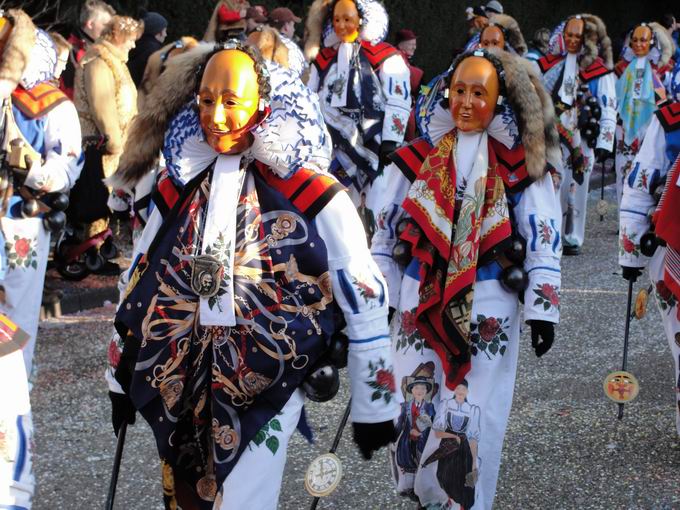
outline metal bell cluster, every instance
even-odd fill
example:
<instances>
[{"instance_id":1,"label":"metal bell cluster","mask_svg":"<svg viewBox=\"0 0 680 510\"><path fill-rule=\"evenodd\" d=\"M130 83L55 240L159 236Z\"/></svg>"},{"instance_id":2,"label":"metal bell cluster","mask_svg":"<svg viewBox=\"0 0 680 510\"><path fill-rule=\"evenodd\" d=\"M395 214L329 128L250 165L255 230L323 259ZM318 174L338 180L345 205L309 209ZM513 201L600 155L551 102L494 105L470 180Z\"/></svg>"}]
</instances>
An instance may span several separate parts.
<instances>
[{"instance_id":1,"label":"metal bell cluster","mask_svg":"<svg viewBox=\"0 0 680 510\"><path fill-rule=\"evenodd\" d=\"M504 268L501 273L500 280L502 285L509 291L519 293L523 291L527 288L529 282L528 275L523 267L523 263L526 257L526 242L522 237L515 235L511 240L510 246L505 250L504 255L507 260L511 262L509 266Z\"/></svg>"},{"instance_id":2,"label":"metal bell cluster","mask_svg":"<svg viewBox=\"0 0 680 510\"><path fill-rule=\"evenodd\" d=\"M21 216L25 218L31 218L42 214L43 224L44 228L50 232L57 232L63 229L67 220L65 212L69 205L69 198L67 194L58 192L54 192L45 194L38 198L23 199L21 203ZM40 212L41 204L49 208L49 211L42 213Z\"/></svg>"},{"instance_id":3,"label":"metal bell cluster","mask_svg":"<svg viewBox=\"0 0 680 510\"><path fill-rule=\"evenodd\" d=\"M600 131L599 121L602 115L602 111L596 97L591 94L587 85L583 84L579 89L577 93L577 101L579 105L578 122L578 127L582 137L590 148L595 148Z\"/></svg>"},{"instance_id":4,"label":"metal bell cluster","mask_svg":"<svg viewBox=\"0 0 680 510\"><path fill-rule=\"evenodd\" d=\"M411 244L404 240L400 239L401 234L410 229L414 229L419 232L420 230L414 220L409 217L406 217L399 221L396 226L396 233L398 240L393 248L392 255L394 261L401 266L405 267L412 261Z\"/></svg>"}]
</instances>

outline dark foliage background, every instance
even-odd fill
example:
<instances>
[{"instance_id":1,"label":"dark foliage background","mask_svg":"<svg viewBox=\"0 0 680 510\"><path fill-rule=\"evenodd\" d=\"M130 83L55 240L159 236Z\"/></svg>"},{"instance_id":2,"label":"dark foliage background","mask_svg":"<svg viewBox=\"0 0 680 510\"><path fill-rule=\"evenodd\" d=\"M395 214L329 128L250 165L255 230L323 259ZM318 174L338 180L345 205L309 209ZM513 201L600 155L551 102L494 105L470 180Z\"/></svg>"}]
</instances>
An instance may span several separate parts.
<instances>
[{"instance_id":1,"label":"dark foliage background","mask_svg":"<svg viewBox=\"0 0 680 510\"><path fill-rule=\"evenodd\" d=\"M464 10L467 5L479 5L481 1L443 0L383 0L390 14L391 32L406 27L413 29L419 36L415 64L425 69L428 77L448 66L455 49L463 45L466 39L466 30ZM655 20L666 12L680 13L680 6L677 0L657 0L653 2L637 0L502 0L506 12L518 20L527 41L536 29L544 26L552 27L572 13L589 12L601 16L607 24L610 37L615 41L635 22ZM144 9L160 12L170 21L169 37L175 38L181 35L192 35L201 37L216 0L108 0L120 12L136 16ZM64 32L68 32L69 26L77 17L77 11L84 0L33 0L26 2L1 2L5 5L21 5L31 14L42 13L37 20L44 25L52 25ZM270 9L277 6L287 6L300 16L306 12L312 0L251 0L251 3L262 3ZM302 27L297 28L302 36Z\"/></svg>"}]
</instances>

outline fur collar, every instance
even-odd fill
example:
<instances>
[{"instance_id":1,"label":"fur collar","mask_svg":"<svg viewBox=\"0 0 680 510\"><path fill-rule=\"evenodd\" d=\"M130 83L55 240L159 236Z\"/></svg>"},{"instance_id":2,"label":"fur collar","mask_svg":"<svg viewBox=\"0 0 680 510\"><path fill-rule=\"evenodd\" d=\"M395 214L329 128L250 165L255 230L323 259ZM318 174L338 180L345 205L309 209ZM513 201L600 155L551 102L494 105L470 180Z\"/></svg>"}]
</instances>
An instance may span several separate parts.
<instances>
[{"instance_id":1,"label":"fur collar","mask_svg":"<svg viewBox=\"0 0 680 510\"><path fill-rule=\"evenodd\" d=\"M7 13L12 22L12 30L0 59L0 79L7 80L14 84L16 88L20 81L29 62L32 50L36 42L36 28L31 19L25 12L19 9L9 9Z\"/></svg>"},{"instance_id":2,"label":"fur collar","mask_svg":"<svg viewBox=\"0 0 680 510\"><path fill-rule=\"evenodd\" d=\"M517 52L518 55L523 56L528 50L527 45L516 20L511 16L503 14L495 14L490 17L490 22L501 27L505 33L506 43Z\"/></svg>"}]
</instances>

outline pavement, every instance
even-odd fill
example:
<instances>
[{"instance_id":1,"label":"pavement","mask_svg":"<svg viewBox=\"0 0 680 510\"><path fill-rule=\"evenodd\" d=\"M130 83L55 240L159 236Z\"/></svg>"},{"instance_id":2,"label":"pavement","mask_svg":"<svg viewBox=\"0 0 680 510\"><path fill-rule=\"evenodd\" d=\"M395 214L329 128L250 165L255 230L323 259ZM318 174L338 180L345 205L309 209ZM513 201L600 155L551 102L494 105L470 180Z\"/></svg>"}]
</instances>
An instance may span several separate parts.
<instances>
[{"instance_id":1,"label":"pavement","mask_svg":"<svg viewBox=\"0 0 680 510\"><path fill-rule=\"evenodd\" d=\"M626 405L623 421L616 420L617 406L604 396L601 383L607 373L621 366L627 284L618 273L616 257L616 214L613 210L602 223L593 211L597 196L591 199L587 239L581 256L563 258L562 318L554 348L540 360L536 358L524 331L513 407L505 442L495 508L535 509L680 509L680 443L674 427L674 380L671 356L656 307L651 300L648 316L632 323L629 368L640 380L641 391L637 401ZM103 509L116 444L109 421L110 407L103 375L114 307L107 306L42 322L37 347L37 376L32 394L36 432L34 465L38 485L33 509ZM396 496L391 484L386 455L383 451L370 462L362 461L352 442L349 427L337 451L344 464L345 476L336 492L321 501L319 508L354 509L415 509L414 503ZM159 466L149 426L139 422L128 431L115 508L134 510L162 509ZM303 486L304 471L312 459L329 448L348 396L345 379L339 397L326 404L307 404L308 416L316 434L316 444L309 446L297 432L291 443L280 503L280 509L306 509L311 501ZM613 202L613 191L607 188L607 197Z\"/></svg>"}]
</instances>

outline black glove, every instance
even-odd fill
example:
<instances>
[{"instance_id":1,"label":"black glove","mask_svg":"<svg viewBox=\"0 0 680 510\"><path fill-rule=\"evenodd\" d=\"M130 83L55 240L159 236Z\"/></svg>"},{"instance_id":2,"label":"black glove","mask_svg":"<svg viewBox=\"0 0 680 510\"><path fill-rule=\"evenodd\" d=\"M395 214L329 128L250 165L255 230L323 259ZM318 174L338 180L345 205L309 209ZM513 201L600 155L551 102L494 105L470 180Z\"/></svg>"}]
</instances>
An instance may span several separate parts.
<instances>
[{"instance_id":1,"label":"black glove","mask_svg":"<svg viewBox=\"0 0 680 510\"><path fill-rule=\"evenodd\" d=\"M605 160L612 157L612 152L602 148L596 148L594 152L596 161L603 164Z\"/></svg>"},{"instance_id":2,"label":"black glove","mask_svg":"<svg viewBox=\"0 0 680 510\"><path fill-rule=\"evenodd\" d=\"M116 437L123 423L134 424L135 420L136 410L131 400L127 394L117 393L109 391L109 395L112 406L112 424Z\"/></svg>"},{"instance_id":3,"label":"black glove","mask_svg":"<svg viewBox=\"0 0 680 510\"><path fill-rule=\"evenodd\" d=\"M387 167L390 163L389 155L393 153L397 148L397 142L385 140L381 142L379 150L379 165L382 167Z\"/></svg>"},{"instance_id":4,"label":"black glove","mask_svg":"<svg viewBox=\"0 0 680 510\"><path fill-rule=\"evenodd\" d=\"M390 443L395 442L397 438L397 433L393 421L387 421L378 423L353 423L353 439L359 448L365 460L370 460L374 451L376 451Z\"/></svg>"},{"instance_id":5,"label":"black glove","mask_svg":"<svg viewBox=\"0 0 680 510\"><path fill-rule=\"evenodd\" d=\"M537 357L540 357L546 353L553 345L555 336L554 327L554 323L540 320L532 320L527 321L531 329L532 346L534 349Z\"/></svg>"},{"instance_id":6,"label":"black glove","mask_svg":"<svg viewBox=\"0 0 680 510\"><path fill-rule=\"evenodd\" d=\"M633 282L635 282L642 273L642 268L630 267L625 266L621 266L622 268L622 275L624 279Z\"/></svg>"}]
</instances>

